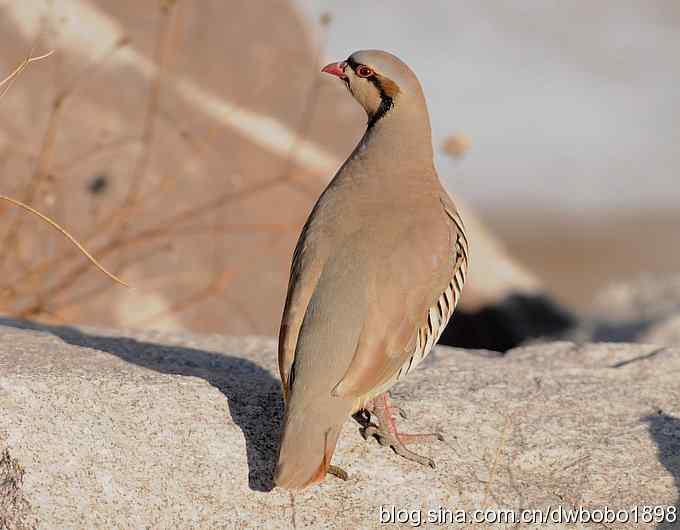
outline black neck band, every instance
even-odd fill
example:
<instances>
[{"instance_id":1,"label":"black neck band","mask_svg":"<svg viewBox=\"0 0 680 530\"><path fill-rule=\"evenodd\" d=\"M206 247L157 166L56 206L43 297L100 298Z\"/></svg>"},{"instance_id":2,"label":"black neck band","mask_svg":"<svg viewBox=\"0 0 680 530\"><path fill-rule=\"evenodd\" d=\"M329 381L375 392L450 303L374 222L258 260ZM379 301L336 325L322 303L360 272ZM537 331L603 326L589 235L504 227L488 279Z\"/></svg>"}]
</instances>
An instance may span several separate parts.
<instances>
[{"instance_id":1,"label":"black neck band","mask_svg":"<svg viewBox=\"0 0 680 530\"><path fill-rule=\"evenodd\" d=\"M392 109L394 105L394 99L388 95L377 76L374 74L366 78L379 91L380 101L378 108L369 118L367 127L370 129ZM361 65L351 57L346 60L347 65L356 73L356 69Z\"/></svg>"}]
</instances>

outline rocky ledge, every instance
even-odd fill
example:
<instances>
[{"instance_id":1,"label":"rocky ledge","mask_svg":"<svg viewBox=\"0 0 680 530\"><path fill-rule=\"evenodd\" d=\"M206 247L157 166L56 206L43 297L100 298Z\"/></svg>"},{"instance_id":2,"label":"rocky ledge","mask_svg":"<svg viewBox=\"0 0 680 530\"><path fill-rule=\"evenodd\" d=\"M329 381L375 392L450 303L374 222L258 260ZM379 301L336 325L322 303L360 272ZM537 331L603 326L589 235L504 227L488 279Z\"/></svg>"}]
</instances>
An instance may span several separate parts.
<instances>
[{"instance_id":1,"label":"rocky ledge","mask_svg":"<svg viewBox=\"0 0 680 530\"><path fill-rule=\"evenodd\" d=\"M437 460L436 471L403 460L374 441L364 442L352 420L347 423L333 461L351 474L347 482L330 477L321 485L296 494L272 488L271 477L283 411L275 358L275 341L266 338L179 335L55 327L0 319L0 529L49 528L246 528L285 527L376 528L396 510L438 510L584 508L620 510L652 505L677 506L680 487L680 348L639 344L553 342L515 349L503 356L492 352L438 348L423 367L395 389L394 396L409 415L402 426L411 432L441 431L446 441L419 449ZM640 524L581 524L578 528L674 528L673 523ZM539 528L565 528L565 524L550 523ZM411 521L399 526L414 526L417 516L411 511ZM498 523L494 528L514 527Z\"/></svg>"}]
</instances>

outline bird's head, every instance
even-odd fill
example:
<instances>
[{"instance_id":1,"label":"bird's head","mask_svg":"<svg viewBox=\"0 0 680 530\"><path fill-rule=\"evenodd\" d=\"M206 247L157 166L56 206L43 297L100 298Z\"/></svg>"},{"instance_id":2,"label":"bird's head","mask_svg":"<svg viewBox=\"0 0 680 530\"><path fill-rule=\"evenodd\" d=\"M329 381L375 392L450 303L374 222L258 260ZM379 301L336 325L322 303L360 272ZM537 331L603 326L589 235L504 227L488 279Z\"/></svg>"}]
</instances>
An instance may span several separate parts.
<instances>
[{"instance_id":1,"label":"bird's head","mask_svg":"<svg viewBox=\"0 0 680 530\"><path fill-rule=\"evenodd\" d=\"M378 50L362 50L354 53L343 61L331 63L324 67L321 71L339 77L345 84L352 95L364 108L369 118L369 128L393 111L410 100L416 100L424 106L424 100L420 84L411 69L398 58L390 53Z\"/></svg>"}]
</instances>

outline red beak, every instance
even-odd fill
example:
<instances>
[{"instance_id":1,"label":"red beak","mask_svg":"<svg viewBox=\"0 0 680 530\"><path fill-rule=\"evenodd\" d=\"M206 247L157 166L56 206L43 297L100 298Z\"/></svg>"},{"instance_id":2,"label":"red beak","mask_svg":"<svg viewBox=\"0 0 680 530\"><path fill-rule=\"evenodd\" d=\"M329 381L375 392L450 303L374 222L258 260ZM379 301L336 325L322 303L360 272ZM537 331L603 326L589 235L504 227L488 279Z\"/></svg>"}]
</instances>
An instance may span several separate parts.
<instances>
[{"instance_id":1,"label":"red beak","mask_svg":"<svg viewBox=\"0 0 680 530\"><path fill-rule=\"evenodd\" d=\"M347 62L334 62L336 63L331 63L322 68L322 72L330 74L338 77L342 79L346 78L344 71L347 65Z\"/></svg>"}]
</instances>

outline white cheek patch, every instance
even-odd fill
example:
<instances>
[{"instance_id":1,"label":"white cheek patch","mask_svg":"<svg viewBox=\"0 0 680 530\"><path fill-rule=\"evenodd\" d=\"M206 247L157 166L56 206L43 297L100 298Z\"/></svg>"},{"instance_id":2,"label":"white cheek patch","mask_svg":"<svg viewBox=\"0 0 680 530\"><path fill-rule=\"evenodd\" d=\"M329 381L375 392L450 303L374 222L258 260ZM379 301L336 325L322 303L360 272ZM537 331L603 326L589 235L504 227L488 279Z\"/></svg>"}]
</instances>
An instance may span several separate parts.
<instances>
[{"instance_id":1,"label":"white cheek patch","mask_svg":"<svg viewBox=\"0 0 680 530\"><path fill-rule=\"evenodd\" d=\"M349 82L349 89L353 96L369 114L374 113L379 107L381 100L380 95L378 90L371 82L366 79L356 76L353 72L349 72L348 74Z\"/></svg>"}]
</instances>

